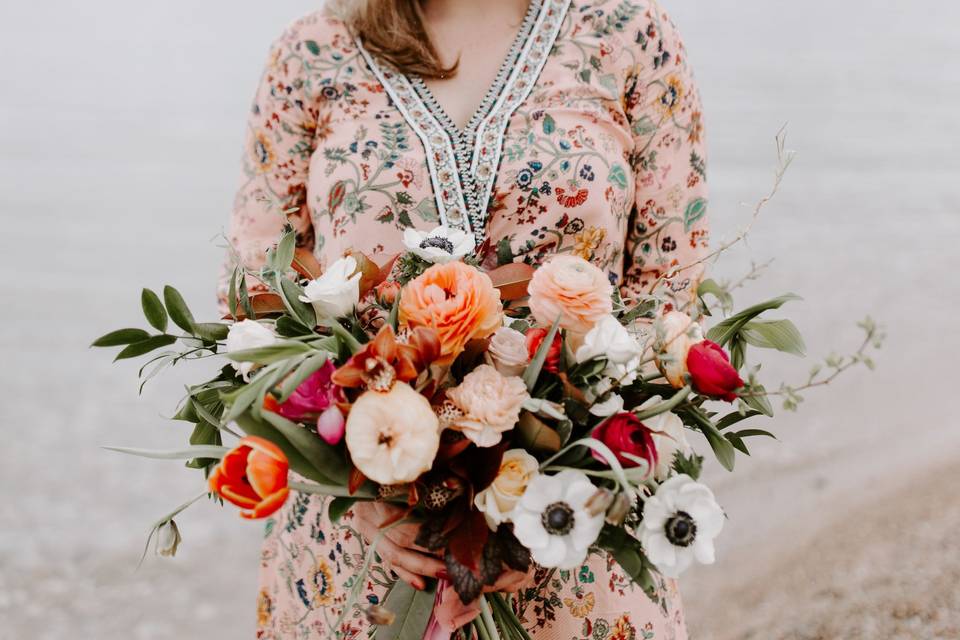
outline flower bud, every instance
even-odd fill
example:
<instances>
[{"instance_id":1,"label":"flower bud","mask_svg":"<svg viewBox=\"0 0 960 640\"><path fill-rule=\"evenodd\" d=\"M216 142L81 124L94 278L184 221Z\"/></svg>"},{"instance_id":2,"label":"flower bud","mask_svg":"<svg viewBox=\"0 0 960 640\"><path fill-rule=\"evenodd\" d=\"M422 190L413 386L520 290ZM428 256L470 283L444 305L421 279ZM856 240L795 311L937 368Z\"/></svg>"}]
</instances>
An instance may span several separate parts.
<instances>
[{"instance_id":1,"label":"flower bud","mask_svg":"<svg viewBox=\"0 0 960 640\"><path fill-rule=\"evenodd\" d=\"M616 498L615 494L606 488L600 488L584 503L584 508L591 516L595 517L606 512Z\"/></svg>"},{"instance_id":2,"label":"flower bud","mask_svg":"<svg viewBox=\"0 0 960 640\"><path fill-rule=\"evenodd\" d=\"M619 493L615 497L612 503L607 510L605 519L607 523L616 526L622 525L631 508L631 500L623 493Z\"/></svg>"},{"instance_id":3,"label":"flower bud","mask_svg":"<svg viewBox=\"0 0 960 640\"><path fill-rule=\"evenodd\" d=\"M160 525L157 532L156 549L157 556L171 557L175 556L178 547L182 539L175 521L171 519Z\"/></svg>"}]
</instances>

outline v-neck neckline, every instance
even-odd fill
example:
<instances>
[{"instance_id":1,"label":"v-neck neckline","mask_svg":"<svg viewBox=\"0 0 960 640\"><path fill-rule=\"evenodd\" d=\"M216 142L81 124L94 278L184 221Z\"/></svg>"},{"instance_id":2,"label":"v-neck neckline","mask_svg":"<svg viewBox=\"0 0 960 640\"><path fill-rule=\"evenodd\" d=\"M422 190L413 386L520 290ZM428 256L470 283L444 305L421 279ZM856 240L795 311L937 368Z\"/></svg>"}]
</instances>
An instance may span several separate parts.
<instances>
[{"instance_id":1,"label":"v-neck neckline","mask_svg":"<svg viewBox=\"0 0 960 640\"><path fill-rule=\"evenodd\" d=\"M420 75L412 75L406 76L425 105L451 136L458 138L472 137L482 121L488 114L502 93L516 65L517 60L531 35L544 0L530 0L527 10L506 54L499 65L496 75L468 120L462 127L456 123L447 110L439 101L433 91Z\"/></svg>"},{"instance_id":2,"label":"v-neck neckline","mask_svg":"<svg viewBox=\"0 0 960 640\"><path fill-rule=\"evenodd\" d=\"M507 127L514 112L528 97L536 84L557 38L572 0L532 0L529 9L509 51L502 63L496 77L467 125L462 129L456 125L420 78L403 74L387 61L380 60L366 50L359 38L355 42L368 67L384 89L391 102L423 144L440 224L473 233L478 247L485 241L487 213L502 152Z\"/></svg>"}]
</instances>

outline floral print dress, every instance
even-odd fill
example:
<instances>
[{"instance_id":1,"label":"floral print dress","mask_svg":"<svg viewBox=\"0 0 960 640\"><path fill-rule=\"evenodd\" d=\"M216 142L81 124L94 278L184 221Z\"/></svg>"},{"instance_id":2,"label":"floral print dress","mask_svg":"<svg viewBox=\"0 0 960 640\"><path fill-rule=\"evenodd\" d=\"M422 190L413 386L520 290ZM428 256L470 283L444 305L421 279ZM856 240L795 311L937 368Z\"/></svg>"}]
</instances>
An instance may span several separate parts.
<instances>
[{"instance_id":1,"label":"floral print dress","mask_svg":"<svg viewBox=\"0 0 960 640\"><path fill-rule=\"evenodd\" d=\"M533 0L496 79L467 126L458 129L420 78L405 76L363 48L342 23L321 11L297 20L274 44L249 117L243 181L234 206L229 263L238 260L256 269L288 221L299 231L299 240L325 266L349 250L359 250L382 264L404 249L401 235L409 227L427 231L442 223L475 233L479 258L488 268L519 260L535 265L556 253L574 253L600 266L628 299L657 287L679 309L692 301L701 269L673 270L702 258L707 246L705 163L700 103L676 28L655 0ZM366 638L372 631L359 607L340 615L368 546L354 528L351 513L331 524L322 498L297 493L267 522L258 603L258 639L295 640L328 638L337 622L348 637ZM654 603L607 557L597 554L576 571L539 570L535 587L519 595L517 607L533 638L552 640L684 639L686 632L675 582L662 580ZM378 603L396 577L376 565L361 588L365 602Z\"/></svg>"}]
</instances>

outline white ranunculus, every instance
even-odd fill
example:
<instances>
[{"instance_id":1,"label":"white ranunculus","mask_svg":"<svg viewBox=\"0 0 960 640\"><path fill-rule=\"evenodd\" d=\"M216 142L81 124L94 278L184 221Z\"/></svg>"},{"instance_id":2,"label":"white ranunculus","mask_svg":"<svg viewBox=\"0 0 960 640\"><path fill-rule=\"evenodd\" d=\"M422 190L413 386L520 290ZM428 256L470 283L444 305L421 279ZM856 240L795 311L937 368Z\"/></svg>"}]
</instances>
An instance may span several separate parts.
<instances>
[{"instance_id":1,"label":"white ranunculus","mask_svg":"<svg viewBox=\"0 0 960 640\"><path fill-rule=\"evenodd\" d=\"M656 480L663 481L669 476L674 458L677 453L689 455L693 450L686 436L686 430L680 417L673 413L668 411L642 421L653 432L652 437L658 456L658 461L653 473ZM664 400L659 396L653 396L635 410L640 411L660 403Z\"/></svg>"},{"instance_id":2,"label":"white ranunculus","mask_svg":"<svg viewBox=\"0 0 960 640\"><path fill-rule=\"evenodd\" d=\"M270 328L254 320L245 319L231 325L227 335L225 349L229 353L268 346L277 341L277 337ZM247 380L250 372L257 364L252 362L232 362L231 365Z\"/></svg>"},{"instance_id":3,"label":"white ranunculus","mask_svg":"<svg viewBox=\"0 0 960 640\"><path fill-rule=\"evenodd\" d=\"M308 283L304 289L304 295L300 296L300 300L312 304L316 312L318 321L324 318L341 318L350 314L359 302L359 290L361 275L359 271L356 259L351 256L347 256L338 260L328 267L320 277Z\"/></svg>"},{"instance_id":4,"label":"white ranunculus","mask_svg":"<svg viewBox=\"0 0 960 640\"><path fill-rule=\"evenodd\" d=\"M687 366L686 361L690 347L704 339L701 326L688 315L678 311L672 311L657 319L654 325L655 337L653 346L656 363L663 375L674 388L682 388L686 383Z\"/></svg>"},{"instance_id":5,"label":"white ranunculus","mask_svg":"<svg viewBox=\"0 0 960 640\"><path fill-rule=\"evenodd\" d=\"M511 449L504 453L497 476L491 485L476 495L474 503L477 509L483 513L490 529L496 531L501 523L510 521L513 509L523 494L532 478L537 475L539 466L538 460L522 449Z\"/></svg>"},{"instance_id":6,"label":"white ranunculus","mask_svg":"<svg viewBox=\"0 0 960 640\"><path fill-rule=\"evenodd\" d=\"M542 567L568 569L579 567L585 560L590 547L596 540L604 523L604 513L593 514L586 508L588 502L598 491L585 474L577 470L567 469L554 476L539 475L531 480L520 500L513 509L512 518L516 538L530 550L533 560Z\"/></svg>"},{"instance_id":7,"label":"white ranunculus","mask_svg":"<svg viewBox=\"0 0 960 640\"><path fill-rule=\"evenodd\" d=\"M613 315L603 316L585 336L582 343L577 349L575 355L577 362L581 363L596 358L607 358L607 365L603 373L625 385L631 384L635 380L641 360L642 347L621 323Z\"/></svg>"},{"instance_id":8,"label":"white ranunculus","mask_svg":"<svg viewBox=\"0 0 960 640\"><path fill-rule=\"evenodd\" d=\"M640 525L639 538L647 557L664 576L676 578L695 561L704 564L711 564L715 561L714 540L721 531L724 523L724 514L709 488L682 474L671 478L659 486L656 493L645 501L643 508L643 519Z\"/></svg>"},{"instance_id":9,"label":"white ranunculus","mask_svg":"<svg viewBox=\"0 0 960 640\"><path fill-rule=\"evenodd\" d=\"M508 327L502 327L496 331L492 337L486 354L494 367L504 376L521 376L529 363L529 356L525 334Z\"/></svg>"},{"instance_id":10,"label":"white ranunculus","mask_svg":"<svg viewBox=\"0 0 960 640\"><path fill-rule=\"evenodd\" d=\"M404 244L408 250L426 261L437 264L442 264L460 259L475 251L475 235L462 230L441 225L428 232L421 232L409 227L404 231L403 238Z\"/></svg>"}]
</instances>

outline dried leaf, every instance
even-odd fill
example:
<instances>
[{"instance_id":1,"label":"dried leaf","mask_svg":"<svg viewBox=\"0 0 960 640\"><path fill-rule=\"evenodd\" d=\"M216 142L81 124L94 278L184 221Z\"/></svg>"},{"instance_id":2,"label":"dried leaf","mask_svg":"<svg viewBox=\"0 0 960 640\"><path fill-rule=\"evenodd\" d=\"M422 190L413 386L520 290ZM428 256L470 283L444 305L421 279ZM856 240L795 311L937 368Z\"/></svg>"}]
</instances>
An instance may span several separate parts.
<instances>
[{"instance_id":1,"label":"dried leaf","mask_svg":"<svg viewBox=\"0 0 960 640\"><path fill-rule=\"evenodd\" d=\"M524 411L521 415L515 431L518 437L518 442L529 450L545 453L555 453L561 449L561 438L557 432L530 412Z\"/></svg>"},{"instance_id":2,"label":"dried leaf","mask_svg":"<svg viewBox=\"0 0 960 640\"><path fill-rule=\"evenodd\" d=\"M510 301L526 298L528 294L528 286L534 271L533 267L524 263L510 263L499 267L489 272L488 274L495 287L500 290L501 300Z\"/></svg>"},{"instance_id":3,"label":"dried leaf","mask_svg":"<svg viewBox=\"0 0 960 640\"><path fill-rule=\"evenodd\" d=\"M312 252L299 246L295 251L294 257L291 266L301 277L312 280L317 279L322 273L322 268Z\"/></svg>"}]
</instances>

